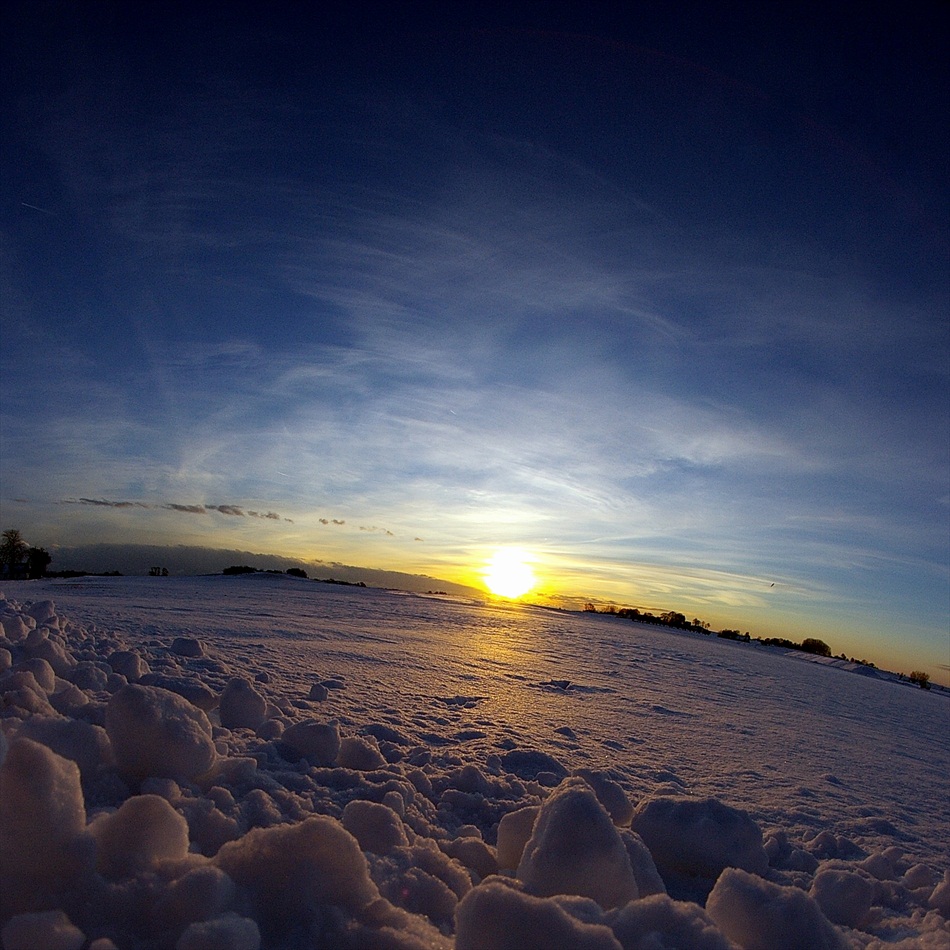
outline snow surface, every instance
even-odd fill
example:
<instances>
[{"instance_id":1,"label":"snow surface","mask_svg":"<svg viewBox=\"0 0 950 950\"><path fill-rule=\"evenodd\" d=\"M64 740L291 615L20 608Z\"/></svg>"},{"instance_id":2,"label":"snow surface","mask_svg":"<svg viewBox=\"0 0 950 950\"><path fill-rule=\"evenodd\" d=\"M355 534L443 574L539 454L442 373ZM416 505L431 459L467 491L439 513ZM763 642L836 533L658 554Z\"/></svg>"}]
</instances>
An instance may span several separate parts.
<instances>
[{"instance_id":1,"label":"snow surface","mask_svg":"<svg viewBox=\"0 0 950 950\"><path fill-rule=\"evenodd\" d=\"M517 948L933 947L950 947L950 795L950 704L945 694L813 663L794 662L780 651L597 616L328 585L277 575L192 578L93 578L7 583L0 605L0 939L5 950L28 947L254 950L260 947Z\"/></svg>"}]
</instances>

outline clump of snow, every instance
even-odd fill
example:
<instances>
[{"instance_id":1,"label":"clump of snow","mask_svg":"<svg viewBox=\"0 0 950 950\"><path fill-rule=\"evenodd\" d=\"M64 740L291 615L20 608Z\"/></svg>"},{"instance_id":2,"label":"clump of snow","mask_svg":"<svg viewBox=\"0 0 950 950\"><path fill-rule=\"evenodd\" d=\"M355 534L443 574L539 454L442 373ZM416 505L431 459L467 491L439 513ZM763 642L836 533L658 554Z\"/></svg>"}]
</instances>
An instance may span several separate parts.
<instances>
[{"instance_id":1,"label":"clump of snow","mask_svg":"<svg viewBox=\"0 0 950 950\"><path fill-rule=\"evenodd\" d=\"M502 816L497 829L497 858L500 869L516 870L521 860L524 849L530 837L541 806L528 806L508 813Z\"/></svg>"},{"instance_id":2,"label":"clump of snow","mask_svg":"<svg viewBox=\"0 0 950 950\"><path fill-rule=\"evenodd\" d=\"M239 916L233 913L227 913L218 917L190 924L175 945L175 950L258 950L261 946L261 936L257 925L253 920Z\"/></svg>"},{"instance_id":3,"label":"clump of snow","mask_svg":"<svg viewBox=\"0 0 950 950\"><path fill-rule=\"evenodd\" d=\"M293 724L282 732L281 741L314 765L329 766L335 764L341 745L338 723L334 722L326 723L315 720L304 720Z\"/></svg>"},{"instance_id":4,"label":"clump of snow","mask_svg":"<svg viewBox=\"0 0 950 950\"><path fill-rule=\"evenodd\" d=\"M18 915L9 920L0 931L0 939L5 950L74 950L80 950L86 940L85 936L69 919L61 910L54 910Z\"/></svg>"},{"instance_id":5,"label":"clump of snow","mask_svg":"<svg viewBox=\"0 0 950 950\"><path fill-rule=\"evenodd\" d=\"M699 799L675 796L657 796L641 802L632 818L631 827L645 842L661 872L668 870L692 876L716 878L724 868L734 867L763 875L768 867L768 859L763 847L762 833L757 824L744 812L711 798Z\"/></svg>"},{"instance_id":6,"label":"clump of snow","mask_svg":"<svg viewBox=\"0 0 950 950\"><path fill-rule=\"evenodd\" d=\"M529 948L573 948L577 950L621 950L621 945L607 926L587 923L576 919L553 900L545 900L522 892L496 879L488 881L471 891L460 903L457 910L456 950L525 950Z\"/></svg>"},{"instance_id":7,"label":"clump of snow","mask_svg":"<svg viewBox=\"0 0 950 950\"><path fill-rule=\"evenodd\" d=\"M128 798L114 813L101 815L90 824L89 829L97 845L96 852L97 869L108 878L130 877L155 868L163 861L181 860L187 855L189 846L188 824L184 817L163 798L152 794L144 794Z\"/></svg>"},{"instance_id":8,"label":"clump of snow","mask_svg":"<svg viewBox=\"0 0 950 950\"><path fill-rule=\"evenodd\" d=\"M200 641L193 637L183 636L174 638L170 648L171 652L180 656L192 658L204 656L204 650Z\"/></svg>"},{"instance_id":9,"label":"clump of snow","mask_svg":"<svg viewBox=\"0 0 950 950\"><path fill-rule=\"evenodd\" d=\"M657 894L632 902L608 915L606 919L624 950L680 950L685 947L691 950L733 950L733 945L698 904L673 900L666 895Z\"/></svg>"},{"instance_id":10,"label":"clump of snow","mask_svg":"<svg viewBox=\"0 0 950 950\"><path fill-rule=\"evenodd\" d=\"M745 950L799 950L806 947L810 950L848 950L848 942L822 913L818 903L798 888L778 885L732 866L723 871L709 896L706 907L707 914L726 936Z\"/></svg>"},{"instance_id":11,"label":"clump of snow","mask_svg":"<svg viewBox=\"0 0 950 950\"><path fill-rule=\"evenodd\" d=\"M573 894L592 898L605 908L616 907L638 897L638 889L626 848L615 826L587 783L579 777L563 781L542 805L518 867L517 876L531 893L542 896Z\"/></svg>"},{"instance_id":12,"label":"clump of snow","mask_svg":"<svg viewBox=\"0 0 950 950\"><path fill-rule=\"evenodd\" d=\"M79 770L75 763L57 755L46 746L28 738L14 738L0 769L0 910L3 917L57 907L58 896L67 891L88 870L91 863L91 851L85 831L86 815Z\"/></svg>"},{"instance_id":13,"label":"clump of snow","mask_svg":"<svg viewBox=\"0 0 950 950\"><path fill-rule=\"evenodd\" d=\"M362 850L372 852L378 855L389 855L395 847L407 847L409 843L400 817L390 807L363 800L353 800L345 807L342 817L343 827L357 839Z\"/></svg>"},{"instance_id":14,"label":"clump of snow","mask_svg":"<svg viewBox=\"0 0 950 950\"><path fill-rule=\"evenodd\" d=\"M267 709L267 701L253 686L247 678L236 677L229 680L219 698L219 714L221 725L226 728L244 728L257 729L264 720Z\"/></svg>"},{"instance_id":15,"label":"clump of snow","mask_svg":"<svg viewBox=\"0 0 950 950\"><path fill-rule=\"evenodd\" d=\"M160 688L128 684L111 697L105 712L105 727L110 739L118 768L123 773L136 778L159 777L191 779L208 770L214 762L216 753L212 738L211 724L204 713L176 694Z\"/></svg>"},{"instance_id":16,"label":"clump of snow","mask_svg":"<svg viewBox=\"0 0 950 950\"><path fill-rule=\"evenodd\" d=\"M857 872L838 867L821 867L816 875L809 892L828 919L835 923L855 928L860 927L867 917L872 905L874 889L868 877Z\"/></svg>"}]
</instances>

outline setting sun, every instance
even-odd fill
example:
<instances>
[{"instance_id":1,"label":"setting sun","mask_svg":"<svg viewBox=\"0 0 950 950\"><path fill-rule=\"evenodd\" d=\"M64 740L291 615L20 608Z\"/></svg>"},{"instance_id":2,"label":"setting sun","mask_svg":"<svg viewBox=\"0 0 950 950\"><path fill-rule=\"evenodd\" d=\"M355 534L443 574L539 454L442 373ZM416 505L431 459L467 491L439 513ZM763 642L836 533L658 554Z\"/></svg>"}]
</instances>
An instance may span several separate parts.
<instances>
[{"instance_id":1,"label":"setting sun","mask_svg":"<svg viewBox=\"0 0 950 950\"><path fill-rule=\"evenodd\" d=\"M530 556L520 549L503 549L495 552L489 561L483 573L486 586L495 595L513 599L521 596L531 590L536 585L536 578L529 564Z\"/></svg>"}]
</instances>

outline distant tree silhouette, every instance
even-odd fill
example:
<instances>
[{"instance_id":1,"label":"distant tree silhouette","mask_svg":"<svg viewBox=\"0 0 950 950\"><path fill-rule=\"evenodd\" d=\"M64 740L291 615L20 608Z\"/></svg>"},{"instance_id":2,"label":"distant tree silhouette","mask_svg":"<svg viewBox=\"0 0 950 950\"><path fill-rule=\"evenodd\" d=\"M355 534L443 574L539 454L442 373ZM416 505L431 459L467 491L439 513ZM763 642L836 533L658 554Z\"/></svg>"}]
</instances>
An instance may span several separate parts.
<instances>
[{"instance_id":1,"label":"distant tree silhouette","mask_svg":"<svg viewBox=\"0 0 950 950\"><path fill-rule=\"evenodd\" d=\"M222 573L226 575L235 575L257 573L259 569L245 565L234 565L224 569Z\"/></svg>"},{"instance_id":2,"label":"distant tree silhouette","mask_svg":"<svg viewBox=\"0 0 950 950\"><path fill-rule=\"evenodd\" d=\"M6 529L0 537L0 565L4 565L11 576L20 568L27 555L28 546L18 529Z\"/></svg>"},{"instance_id":3,"label":"distant tree silhouette","mask_svg":"<svg viewBox=\"0 0 950 950\"><path fill-rule=\"evenodd\" d=\"M307 579L308 575L306 571L300 568L289 568L286 572L288 575L305 579Z\"/></svg>"},{"instance_id":4,"label":"distant tree silhouette","mask_svg":"<svg viewBox=\"0 0 950 950\"><path fill-rule=\"evenodd\" d=\"M822 640L814 638L807 638L802 641L800 648L802 651L826 657L831 657L831 649L828 644Z\"/></svg>"},{"instance_id":5,"label":"distant tree silhouette","mask_svg":"<svg viewBox=\"0 0 950 950\"><path fill-rule=\"evenodd\" d=\"M918 671L914 670L909 676L910 681L915 683L922 689L930 689L930 678L929 674L923 671Z\"/></svg>"},{"instance_id":6,"label":"distant tree silhouette","mask_svg":"<svg viewBox=\"0 0 950 950\"><path fill-rule=\"evenodd\" d=\"M46 569L52 560L51 554L43 548L31 547L26 551L27 572L29 578L34 579L43 577L46 573Z\"/></svg>"}]
</instances>

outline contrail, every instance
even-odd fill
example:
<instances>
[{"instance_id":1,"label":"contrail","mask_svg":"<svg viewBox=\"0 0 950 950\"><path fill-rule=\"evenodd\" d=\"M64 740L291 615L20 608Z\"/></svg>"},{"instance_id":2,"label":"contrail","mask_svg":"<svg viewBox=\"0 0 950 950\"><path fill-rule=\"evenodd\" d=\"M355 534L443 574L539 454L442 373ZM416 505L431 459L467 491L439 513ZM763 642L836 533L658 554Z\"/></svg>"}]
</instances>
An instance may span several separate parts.
<instances>
[{"instance_id":1,"label":"contrail","mask_svg":"<svg viewBox=\"0 0 950 950\"><path fill-rule=\"evenodd\" d=\"M47 209L39 207L35 205L20 201L22 206L23 206L50 216L55 216L55 212L50 211Z\"/></svg>"}]
</instances>

